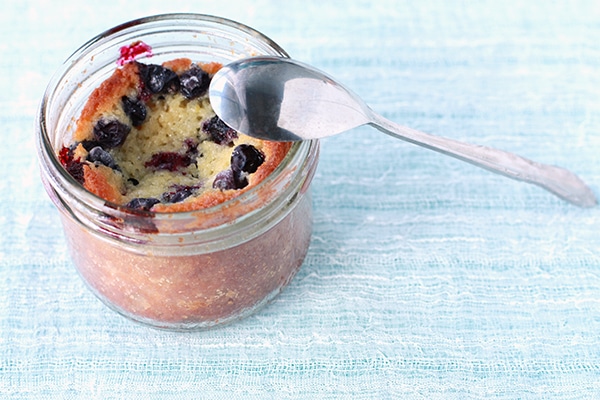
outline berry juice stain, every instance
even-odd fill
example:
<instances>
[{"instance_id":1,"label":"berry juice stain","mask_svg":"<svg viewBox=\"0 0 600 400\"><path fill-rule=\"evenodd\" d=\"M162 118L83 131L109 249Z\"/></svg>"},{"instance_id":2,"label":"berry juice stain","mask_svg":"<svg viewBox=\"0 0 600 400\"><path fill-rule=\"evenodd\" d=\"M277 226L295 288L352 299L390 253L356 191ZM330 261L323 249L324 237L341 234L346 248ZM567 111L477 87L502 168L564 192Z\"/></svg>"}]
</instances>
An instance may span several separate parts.
<instances>
[{"instance_id":1,"label":"berry juice stain","mask_svg":"<svg viewBox=\"0 0 600 400\"><path fill-rule=\"evenodd\" d=\"M151 46L148 45L141 41L136 41L127 46L123 46L119 49L120 55L119 59L117 60L117 64L120 66L127 64L142 56L146 56L150 57L153 55Z\"/></svg>"}]
</instances>

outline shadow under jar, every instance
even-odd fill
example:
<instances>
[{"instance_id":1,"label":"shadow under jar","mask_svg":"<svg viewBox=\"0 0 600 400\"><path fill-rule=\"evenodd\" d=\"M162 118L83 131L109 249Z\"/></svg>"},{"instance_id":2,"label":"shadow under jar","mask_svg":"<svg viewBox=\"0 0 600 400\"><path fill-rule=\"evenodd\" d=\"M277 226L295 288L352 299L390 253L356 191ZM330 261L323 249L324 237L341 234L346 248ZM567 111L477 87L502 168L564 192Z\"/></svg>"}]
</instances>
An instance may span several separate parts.
<instances>
[{"instance_id":1,"label":"shadow under jar","mask_svg":"<svg viewBox=\"0 0 600 400\"><path fill-rule=\"evenodd\" d=\"M140 19L116 27L90 40L67 60L51 81L42 100L36 124L38 153L44 186L60 214L70 252L76 269L93 293L112 309L131 319L154 327L177 330L203 329L230 322L249 315L271 300L289 283L300 267L308 250L312 226L312 206L309 189L318 160L318 141L295 142L277 168L258 184L240 195L215 206L186 212L150 212L133 210L109 202L88 191L63 168L57 155L71 137L75 121L93 90L115 71L120 48L140 40L152 47L152 64L184 57L200 63L218 62L224 64L237 58L259 55L287 56L284 50L259 32L235 22L211 16L191 14L169 14Z\"/></svg>"}]
</instances>

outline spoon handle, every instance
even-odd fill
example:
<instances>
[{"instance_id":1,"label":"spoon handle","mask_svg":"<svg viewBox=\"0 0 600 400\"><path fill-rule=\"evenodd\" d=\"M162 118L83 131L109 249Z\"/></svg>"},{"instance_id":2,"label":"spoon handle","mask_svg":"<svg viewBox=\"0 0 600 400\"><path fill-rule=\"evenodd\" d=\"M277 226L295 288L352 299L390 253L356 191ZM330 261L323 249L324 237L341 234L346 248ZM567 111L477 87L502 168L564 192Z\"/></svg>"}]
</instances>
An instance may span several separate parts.
<instances>
[{"instance_id":1,"label":"spoon handle","mask_svg":"<svg viewBox=\"0 0 600 400\"><path fill-rule=\"evenodd\" d=\"M370 124L387 134L450 156L513 179L537 185L545 189L559 197L575 205L582 207L595 207L598 203L596 197L589 187L576 175L565 169L555 166L541 164L502 150L460 142L452 139L432 135L399 125L371 111L371 120Z\"/></svg>"}]
</instances>

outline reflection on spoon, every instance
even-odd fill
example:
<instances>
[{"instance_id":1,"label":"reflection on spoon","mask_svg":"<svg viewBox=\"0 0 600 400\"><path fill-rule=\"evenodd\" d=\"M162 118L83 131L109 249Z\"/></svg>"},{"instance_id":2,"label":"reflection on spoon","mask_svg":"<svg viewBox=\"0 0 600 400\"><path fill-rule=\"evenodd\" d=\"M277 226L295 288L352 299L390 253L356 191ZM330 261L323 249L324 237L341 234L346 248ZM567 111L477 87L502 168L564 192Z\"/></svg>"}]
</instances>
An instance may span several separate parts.
<instances>
[{"instance_id":1,"label":"reflection on spoon","mask_svg":"<svg viewBox=\"0 0 600 400\"><path fill-rule=\"evenodd\" d=\"M229 126L247 135L267 140L282 141L310 140L335 135L362 125L368 124L392 136L439 152L513 179L538 185L570 203L582 207L593 207L599 203L589 187L574 174L560 167L541 164L502 150L465 143L425 133L400 125L388 120L371 110L364 101L324 73L306 64L286 58L267 56L261 56L239 60L225 66L214 75L209 90L210 101L217 115Z\"/></svg>"}]
</instances>

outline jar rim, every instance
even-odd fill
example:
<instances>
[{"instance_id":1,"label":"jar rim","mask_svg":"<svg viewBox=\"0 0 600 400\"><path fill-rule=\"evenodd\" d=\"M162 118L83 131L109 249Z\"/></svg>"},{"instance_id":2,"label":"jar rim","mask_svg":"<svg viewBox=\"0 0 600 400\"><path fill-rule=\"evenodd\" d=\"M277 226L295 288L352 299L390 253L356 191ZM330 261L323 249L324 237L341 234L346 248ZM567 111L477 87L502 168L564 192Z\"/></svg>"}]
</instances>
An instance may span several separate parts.
<instances>
[{"instance_id":1,"label":"jar rim","mask_svg":"<svg viewBox=\"0 0 600 400\"><path fill-rule=\"evenodd\" d=\"M77 57L83 55L84 51L96 43L101 41L109 37L115 37L141 25L148 25L156 23L161 23L178 21L194 22L192 21L212 23L232 28L255 37L263 42L275 51L285 57L289 58L289 54L273 40L259 31L245 24L223 17L208 14L194 13L162 13L135 19L122 23L112 28L110 28L98 34L79 47L68 59L65 63Z\"/></svg>"},{"instance_id":2,"label":"jar rim","mask_svg":"<svg viewBox=\"0 0 600 400\"><path fill-rule=\"evenodd\" d=\"M172 13L170 14L161 14L135 19L121 24L109 29L90 39L69 56L52 77L45 91L36 117L37 141L38 153L44 177L61 198L65 193L79 204L89 209L121 215L131 215L131 210L108 201L87 190L69 174L60 162L46 123L54 92L77 61L89 55L106 41L137 30L155 25L173 24L180 26L191 23L207 23L233 29L238 32L255 38L283 57L290 57L280 46L259 31L230 19L205 14L183 13ZM208 217L219 214L222 210L237 204L252 204L260 191L268 190L269 185L273 185L290 169L292 176L289 181L298 181L289 186L301 187L307 178L302 171L307 164L314 163L318 149L318 140L296 142L292 145L279 165L263 180L239 195L216 205L196 210L173 212L133 212L137 217L150 218L154 221L185 221L191 218L197 219L200 214ZM263 206L267 206L275 200L263 201ZM115 51L115 62L119 55ZM257 206L249 209L261 208Z\"/></svg>"}]
</instances>

